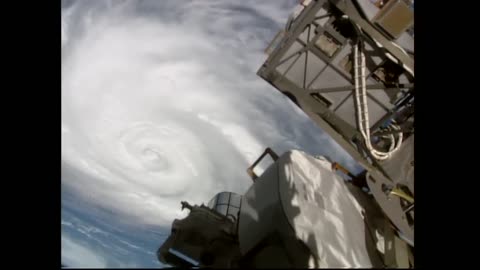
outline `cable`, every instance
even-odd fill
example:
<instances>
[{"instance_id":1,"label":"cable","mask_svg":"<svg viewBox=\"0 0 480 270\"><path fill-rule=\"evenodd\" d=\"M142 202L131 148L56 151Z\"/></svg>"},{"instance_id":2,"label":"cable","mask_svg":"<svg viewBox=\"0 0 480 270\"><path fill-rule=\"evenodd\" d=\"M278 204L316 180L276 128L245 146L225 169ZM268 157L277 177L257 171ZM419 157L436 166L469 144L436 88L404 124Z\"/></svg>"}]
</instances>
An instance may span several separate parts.
<instances>
[{"instance_id":1,"label":"cable","mask_svg":"<svg viewBox=\"0 0 480 270\"><path fill-rule=\"evenodd\" d=\"M391 157L391 155L399 149L401 145L403 137L403 133L399 133L397 141L392 133L386 137L390 139L390 146L387 152L380 151L374 148L371 143L367 98L366 92L365 57L361 46L362 44L360 37L354 46L354 73L355 93L355 97L357 105L357 116L358 126L361 134L364 139L366 148L376 160L385 160ZM390 130L400 130L400 128L393 122L386 128Z\"/></svg>"},{"instance_id":2,"label":"cable","mask_svg":"<svg viewBox=\"0 0 480 270\"><path fill-rule=\"evenodd\" d=\"M354 72L355 96L357 107L357 118L359 130L365 142L365 145L367 149L376 160L385 160L391 157L392 154L400 148L403 138L403 133L399 133L397 141L392 133L387 136L382 136L390 139L390 146L387 152L380 151L374 148L371 143L368 109L366 90L366 78L365 71L366 67L365 62L365 56L363 52L363 41L361 37L362 33L360 27L350 19L347 15L343 15L341 19L346 19L350 21L357 35L354 47ZM386 129L391 130L400 130L400 127L398 126L392 121ZM393 58L392 60L397 63L396 59L387 52L386 57ZM383 48L384 47L372 38L372 39L378 46ZM407 69L407 71L413 75L413 71ZM399 48L404 51L401 47L395 44ZM360 57L360 67L358 62Z\"/></svg>"}]
</instances>

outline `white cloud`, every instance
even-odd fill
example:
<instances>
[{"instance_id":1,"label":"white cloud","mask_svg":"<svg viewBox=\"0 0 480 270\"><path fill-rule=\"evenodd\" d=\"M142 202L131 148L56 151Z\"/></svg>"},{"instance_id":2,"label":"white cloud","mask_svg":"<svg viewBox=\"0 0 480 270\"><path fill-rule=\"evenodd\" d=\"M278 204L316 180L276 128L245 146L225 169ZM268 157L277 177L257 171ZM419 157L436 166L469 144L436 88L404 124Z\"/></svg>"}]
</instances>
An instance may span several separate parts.
<instances>
[{"instance_id":1,"label":"white cloud","mask_svg":"<svg viewBox=\"0 0 480 270\"><path fill-rule=\"evenodd\" d=\"M243 193L251 183L245 170L267 146L273 146L278 153L298 147L313 153L334 153L349 166L354 162L299 110L293 107L287 99L255 74L265 57L261 51L283 25L296 1L77 1L62 11L62 185L87 199L91 203L120 214L123 222L169 226L173 219L185 215L180 210L180 200L186 200L198 204L206 201L216 193L225 190ZM69 252L78 251L89 256L82 247L68 242Z\"/></svg>"},{"instance_id":2,"label":"white cloud","mask_svg":"<svg viewBox=\"0 0 480 270\"><path fill-rule=\"evenodd\" d=\"M65 19L78 20L64 22L71 30L64 33L76 42L65 48L62 63L62 128L63 132L62 141L62 160L82 172L82 177L72 177L68 172L62 173L62 182L103 206L134 217L135 221L165 225L181 215L178 202L184 198L197 203L206 201L217 192L227 190L243 193L251 184L244 170L270 142L261 142L248 128L252 113L248 98L263 90L274 92L264 85L259 90L255 72L261 55L256 36L237 36L256 29L248 12L226 9L233 3L215 2L192 2L182 7L173 7L168 13L181 13L186 18L178 25L167 24L160 20L135 14L133 2L124 3L122 8L105 9L102 13L83 6L71 6ZM271 129L272 115L261 114L256 121L265 125L267 130ZM216 24L209 23L209 13L216 14L223 11L233 16L217 17ZM212 121L205 121L197 117L198 113L207 116ZM270 138L272 142L284 139L280 134ZM236 103L240 100L246 103L243 108ZM266 98L265 94L259 93L258 98ZM287 104L284 99L276 99L284 103L279 106ZM79 12L86 13L86 17L79 16ZM159 18L168 12L162 11ZM257 59L253 66L251 59Z\"/></svg>"},{"instance_id":3,"label":"white cloud","mask_svg":"<svg viewBox=\"0 0 480 270\"><path fill-rule=\"evenodd\" d=\"M62 262L64 265L78 267L96 267L103 268L107 267L107 263L102 255L98 253L90 247L83 243L76 242L67 236L62 233Z\"/></svg>"},{"instance_id":4,"label":"white cloud","mask_svg":"<svg viewBox=\"0 0 480 270\"><path fill-rule=\"evenodd\" d=\"M117 245L111 246L102 245L103 249L94 246L89 242L77 239L78 238L72 238L66 234L62 234L62 243L61 254L62 264L63 264L69 267L82 268L135 268L140 266L133 259L131 252L122 248ZM130 248L139 249L141 248L124 241L119 241L121 242ZM125 255L125 260L120 260L118 257L119 253ZM105 250L112 252L108 254Z\"/></svg>"}]
</instances>

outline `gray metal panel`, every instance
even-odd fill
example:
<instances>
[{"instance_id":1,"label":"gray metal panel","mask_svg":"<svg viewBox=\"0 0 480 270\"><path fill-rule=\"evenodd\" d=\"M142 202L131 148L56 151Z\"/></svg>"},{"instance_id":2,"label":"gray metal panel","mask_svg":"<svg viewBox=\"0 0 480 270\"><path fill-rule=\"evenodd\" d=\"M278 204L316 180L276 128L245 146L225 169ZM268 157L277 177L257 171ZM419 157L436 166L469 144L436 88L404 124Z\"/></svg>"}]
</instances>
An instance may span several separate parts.
<instances>
[{"instance_id":1,"label":"gray metal panel","mask_svg":"<svg viewBox=\"0 0 480 270\"><path fill-rule=\"evenodd\" d=\"M320 27L320 26L316 28L317 30L317 31L321 32L321 28L330 35L337 41L342 45L346 43L347 39L343 36L337 31L335 29L331 24L332 23L327 23L324 27ZM331 22L332 22L336 19L331 18Z\"/></svg>"},{"instance_id":2,"label":"gray metal panel","mask_svg":"<svg viewBox=\"0 0 480 270\"><path fill-rule=\"evenodd\" d=\"M310 28L310 42L313 38L313 36L314 38L316 34L315 31L315 25L313 24L311 24L309 28Z\"/></svg>"},{"instance_id":3,"label":"gray metal panel","mask_svg":"<svg viewBox=\"0 0 480 270\"><path fill-rule=\"evenodd\" d=\"M298 38L302 40L304 42L308 42L308 37L310 30L309 32L309 27L307 27L299 36Z\"/></svg>"},{"instance_id":4,"label":"gray metal panel","mask_svg":"<svg viewBox=\"0 0 480 270\"><path fill-rule=\"evenodd\" d=\"M308 60L306 73L306 86L310 86L311 89L311 84L316 77L325 67L326 63L319 58L314 54L310 52L308 56Z\"/></svg>"},{"instance_id":5,"label":"gray metal panel","mask_svg":"<svg viewBox=\"0 0 480 270\"><path fill-rule=\"evenodd\" d=\"M364 13L369 20L372 20L376 14L377 14L380 9L376 6L369 0L357 0L357 2Z\"/></svg>"},{"instance_id":6,"label":"gray metal panel","mask_svg":"<svg viewBox=\"0 0 480 270\"><path fill-rule=\"evenodd\" d=\"M279 217L278 212L282 210L277 206L281 205L278 189L278 169L277 164L272 164L257 180L244 195L242 205L240 212L238 232L239 237L240 251L244 255L257 245L263 238L269 235L272 231L276 229L276 222L275 218Z\"/></svg>"},{"instance_id":7,"label":"gray metal panel","mask_svg":"<svg viewBox=\"0 0 480 270\"><path fill-rule=\"evenodd\" d=\"M395 183L406 185L413 194L414 192L414 135L412 135L403 141L402 147L399 151L394 154L391 159L383 162L381 164L389 176L393 179L395 179Z\"/></svg>"},{"instance_id":8,"label":"gray metal panel","mask_svg":"<svg viewBox=\"0 0 480 270\"><path fill-rule=\"evenodd\" d=\"M364 43L366 52L375 63L375 64L379 65L385 58L385 57L377 55L370 54L374 52L374 47L369 43L371 42L367 41L365 42Z\"/></svg>"},{"instance_id":9,"label":"gray metal panel","mask_svg":"<svg viewBox=\"0 0 480 270\"><path fill-rule=\"evenodd\" d=\"M386 195L382 188L384 184L389 185L393 184L389 179L382 175L379 171L374 170L367 173L367 183L373 195L382 209L399 230L404 234L406 238L413 242L414 236L414 227L409 225L405 214L401 206L400 198L396 196L390 196Z\"/></svg>"},{"instance_id":10,"label":"gray metal panel","mask_svg":"<svg viewBox=\"0 0 480 270\"><path fill-rule=\"evenodd\" d=\"M230 193L226 192L222 193L220 193L218 197L217 204L228 204L229 200Z\"/></svg>"},{"instance_id":11,"label":"gray metal panel","mask_svg":"<svg viewBox=\"0 0 480 270\"><path fill-rule=\"evenodd\" d=\"M335 108L339 107L340 106L348 99L352 99L351 95L350 97L349 97L353 91L343 91L341 92L336 92L326 93L322 94L326 99L332 102L332 106L329 108L332 110L336 113ZM339 118L343 120L349 122L342 115L338 115ZM356 125L352 124L350 125L354 126Z\"/></svg>"},{"instance_id":12,"label":"gray metal panel","mask_svg":"<svg viewBox=\"0 0 480 270\"><path fill-rule=\"evenodd\" d=\"M357 128L357 122L355 116L355 109L354 102L352 97L348 98L335 112L340 118L344 120L351 125Z\"/></svg>"},{"instance_id":13,"label":"gray metal panel","mask_svg":"<svg viewBox=\"0 0 480 270\"><path fill-rule=\"evenodd\" d=\"M240 208L241 202L242 195L241 197L241 195L232 193L231 195L230 204L231 205L235 207Z\"/></svg>"},{"instance_id":14,"label":"gray metal panel","mask_svg":"<svg viewBox=\"0 0 480 270\"><path fill-rule=\"evenodd\" d=\"M369 56L365 59L367 60L366 66L367 70L366 73L368 77L376 68L379 65L387 59L383 56L379 55L378 54L370 42L366 41L368 42L364 42L364 46L365 54Z\"/></svg>"},{"instance_id":15,"label":"gray metal panel","mask_svg":"<svg viewBox=\"0 0 480 270\"><path fill-rule=\"evenodd\" d=\"M325 18L320 18L314 21L319 25L321 26L325 26L325 24L329 21L329 17L323 17Z\"/></svg>"},{"instance_id":16,"label":"gray metal panel","mask_svg":"<svg viewBox=\"0 0 480 270\"><path fill-rule=\"evenodd\" d=\"M396 41L397 44L403 48L410 51L414 52L414 39L411 35L406 32L404 32Z\"/></svg>"},{"instance_id":17,"label":"gray metal panel","mask_svg":"<svg viewBox=\"0 0 480 270\"><path fill-rule=\"evenodd\" d=\"M240 208L230 207L228 209L228 213L225 215L232 215L233 217L237 218Z\"/></svg>"},{"instance_id":18,"label":"gray metal panel","mask_svg":"<svg viewBox=\"0 0 480 270\"><path fill-rule=\"evenodd\" d=\"M294 63L290 69L286 72L285 77L289 79L291 81L298 87L303 88L304 72L305 68L306 54L302 53L298 59Z\"/></svg>"},{"instance_id":19,"label":"gray metal panel","mask_svg":"<svg viewBox=\"0 0 480 270\"><path fill-rule=\"evenodd\" d=\"M321 73L319 77L315 80L311 86L312 89L333 87L337 86L350 85L350 83L336 72L332 68L328 67ZM334 108L350 93L346 91L346 92L329 93L321 94L325 97L332 102L332 107Z\"/></svg>"},{"instance_id":20,"label":"gray metal panel","mask_svg":"<svg viewBox=\"0 0 480 270\"><path fill-rule=\"evenodd\" d=\"M328 67L328 68L324 70L320 76L314 81L311 87L313 89L322 88L326 88L339 86L343 86L350 85L349 81L348 81L340 75L334 70L330 67Z\"/></svg>"},{"instance_id":21,"label":"gray metal panel","mask_svg":"<svg viewBox=\"0 0 480 270\"><path fill-rule=\"evenodd\" d=\"M286 58L294 54L300 50L304 47L301 43L297 42L294 42L288 49L281 59L280 62L284 60Z\"/></svg>"},{"instance_id":22,"label":"gray metal panel","mask_svg":"<svg viewBox=\"0 0 480 270\"><path fill-rule=\"evenodd\" d=\"M328 14L328 11L324 8L322 8L317 11L319 12L316 12L315 17L320 17ZM328 5L328 3L324 4L327 5Z\"/></svg>"},{"instance_id":23,"label":"gray metal panel","mask_svg":"<svg viewBox=\"0 0 480 270\"><path fill-rule=\"evenodd\" d=\"M394 108L394 105L390 102L392 101L386 90L382 89L372 89L367 91L367 94L371 96L381 103L382 105L382 107L387 107L385 108L390 109ZM374 80L372 79L371 81L373 85ZM384 111L383 114L385 114L388 112Z\"/></svg>"},{"instance_id":24,"label":"gray metal panel","mask_svg":"<svg viewBox=\"0 0 480 270\"><path fill-rule=\"evenodd\" d=\"M222 215L226 215L227 213L228 205L217 205L216 207L216 211L222 214Z\"/></svg>"},{"instance_id":25,"label":"gray metal panel","mask_svg":"<svg viewBox=\"0 0 480 270\"><path fill-rule=\"evenodd\" d=\"M402 74L399 78L399 83L404 84L410 83L409 82L409 81L406 75L404 74Z\"/></svg>"},{"instance_id":26,"label":"gray metal panel","mask_svg":"<svg viewBox=\"0 0 480 270\"><path fill-rule=\"evenodd\" d=\"M370 124L369 127L371 127L386 114L387 114L388 111L384 108L376 101L370 96L368 96L367 99ZM377 91L374 92L380 93L385 92L381 90ZM369 91L366 93L371 94L372 91ZM386 97L383 95L379 95L377 96Z\"/></svg>"},{"instance_id":27,"label":"gray metal panel","mask_svg":"<svg viewBox=\"0 0 480 270\"><path fill-rule=\"evenodd\" d=\"M286 74L285 73L292 65L297 59L300 55L295 55L279 65L276 68L277 71L282 74Z\"/></svg>"},{"instance_id":28,"label":"gray metal panel","mask_svg":"<svg viewBox=\"0 0 480 270\"><path fill-rule=\"evenodd\" d=\"M346 70L343 62L347 59L344 58L349 57L351 60L352 48L350 44L346 44L340 51L332 62L332 64L336 65L342 73L349 77L350 79L352 78L351 73ZM353 62L352 64L352 70L353 68Z\"/></svg>"},{"instance_id":29,"label":"gray metal panel","mask_svg":"<svg viewBox=\"0 0 480 270\"><path fill-rule=\"evenodd\" d=\"M335 112L340 118L344 120L351 125L357 127L356 112L354 101L354 97L352 94L346 101L339 106ZM371 127L385 115L387 111L370 97L367 97L367 100L369 112L369 119L370 117L369 126ZM367 93L384 101L388 98L383 90L371 90L367 92ZM389 107L391 108L393 105L390 104ZM381 105L385 106L386 103Z\"/></svg>"}]
</instances>

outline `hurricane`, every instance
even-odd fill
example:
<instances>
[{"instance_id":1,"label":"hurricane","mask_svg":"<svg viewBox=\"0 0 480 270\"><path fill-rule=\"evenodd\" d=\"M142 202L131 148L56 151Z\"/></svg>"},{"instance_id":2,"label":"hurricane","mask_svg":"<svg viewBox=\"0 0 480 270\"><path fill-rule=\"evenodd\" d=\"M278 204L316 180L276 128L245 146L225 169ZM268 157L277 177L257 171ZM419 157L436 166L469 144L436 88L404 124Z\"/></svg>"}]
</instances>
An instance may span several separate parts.
<instances>
[{"instance_id":1,"label":"hurricane","mask_svg":"<svg viewBox=\"0 0 480 270\"><path fill-rule=\"evenodd\" d=\"M62 174L62 262L74 266L115 267L161 267L154 254L168 234L171 222L186 215L180 208L180 201L185 200L193 204L205 203L218 192L229 191L243 194L252 183L245 170L268 146L280 154L291 149L299 149L314 155L327 155L354 171L359 171L358 165L298 108L286 97L256 75L258 69L266 58L263 50L285 23L297 1L88 1L62 1L62 81L61 92Z\"/></svg>"}]
</instances>

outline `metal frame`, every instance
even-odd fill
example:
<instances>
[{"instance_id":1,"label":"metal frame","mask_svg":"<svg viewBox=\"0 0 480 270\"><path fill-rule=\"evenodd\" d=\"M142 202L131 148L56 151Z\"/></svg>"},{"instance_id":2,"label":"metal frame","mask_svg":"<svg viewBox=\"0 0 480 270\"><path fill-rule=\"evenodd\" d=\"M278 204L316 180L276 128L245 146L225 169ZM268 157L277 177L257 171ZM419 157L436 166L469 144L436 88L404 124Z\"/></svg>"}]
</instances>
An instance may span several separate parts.
<instances>
[{"instance_id":1,"label":"metal frame","mask_svg":"<svg viewBox=\"0 0 480 270\"><path fill-rule=\"evenodd\" d=\"M324 15L318 16L318 11L325 6L335 8L344 13L360 25L366 34L364 38L368 41L373 50L368 52L367 57L374 66L368 74L370 78L376 67L382 66L386 57L376 65L370 57L385 56L386 50L406 66L413 69L413 59L397 48L379 32L367 21L363 19L351 1L323 0L316 0L309 4L298 16L284 34L284 38L269 56L262 67L258 70L257 74L283 93L289 96L306 113L338 143L363 166L368 170L375 169L382 171L381 166L378 162L371 162L365 152L355 148L354 140L362 140L358 129L338 116L337 112L352 96L354 87L352 77L335 64L336 57L348 43L347 39L342 36L329 25L334 19L331 12ZM387 106L375 96L375 91L381 90L386 91L397 91L401 90L412 91L414 87L414 83L401 83L394 85L385 85L381 83L367 85L369 100L386 114L371 126L371 132L375 132L378 127L386 120L392 117L394 111ZM310 88L328 67L330 68L351 84L344 86L319 88ZM316 47L315 42L325 31L337 40L341 45L331 58ZM303 64L303 84L298 86L286 77L302 56L305 60ZM315 98L315 94L319 94L332 93L342 93L349 93L332 108ZM309 54L315 55L326 65L320 70L313 71L311 81L307 81ZM299 43L302 47L286 55L295 42ZM323 27L314 20L330 17ZM278 67L288 62L293 61L284 71L279 72ZM305 42L299 37L306 31L307 37ZM315 33L311 37L311 27L315 28ZM382 132L375 135L384 135ZM378 43L374 42L373 37Z\"/></svg>"}]
</instances>

